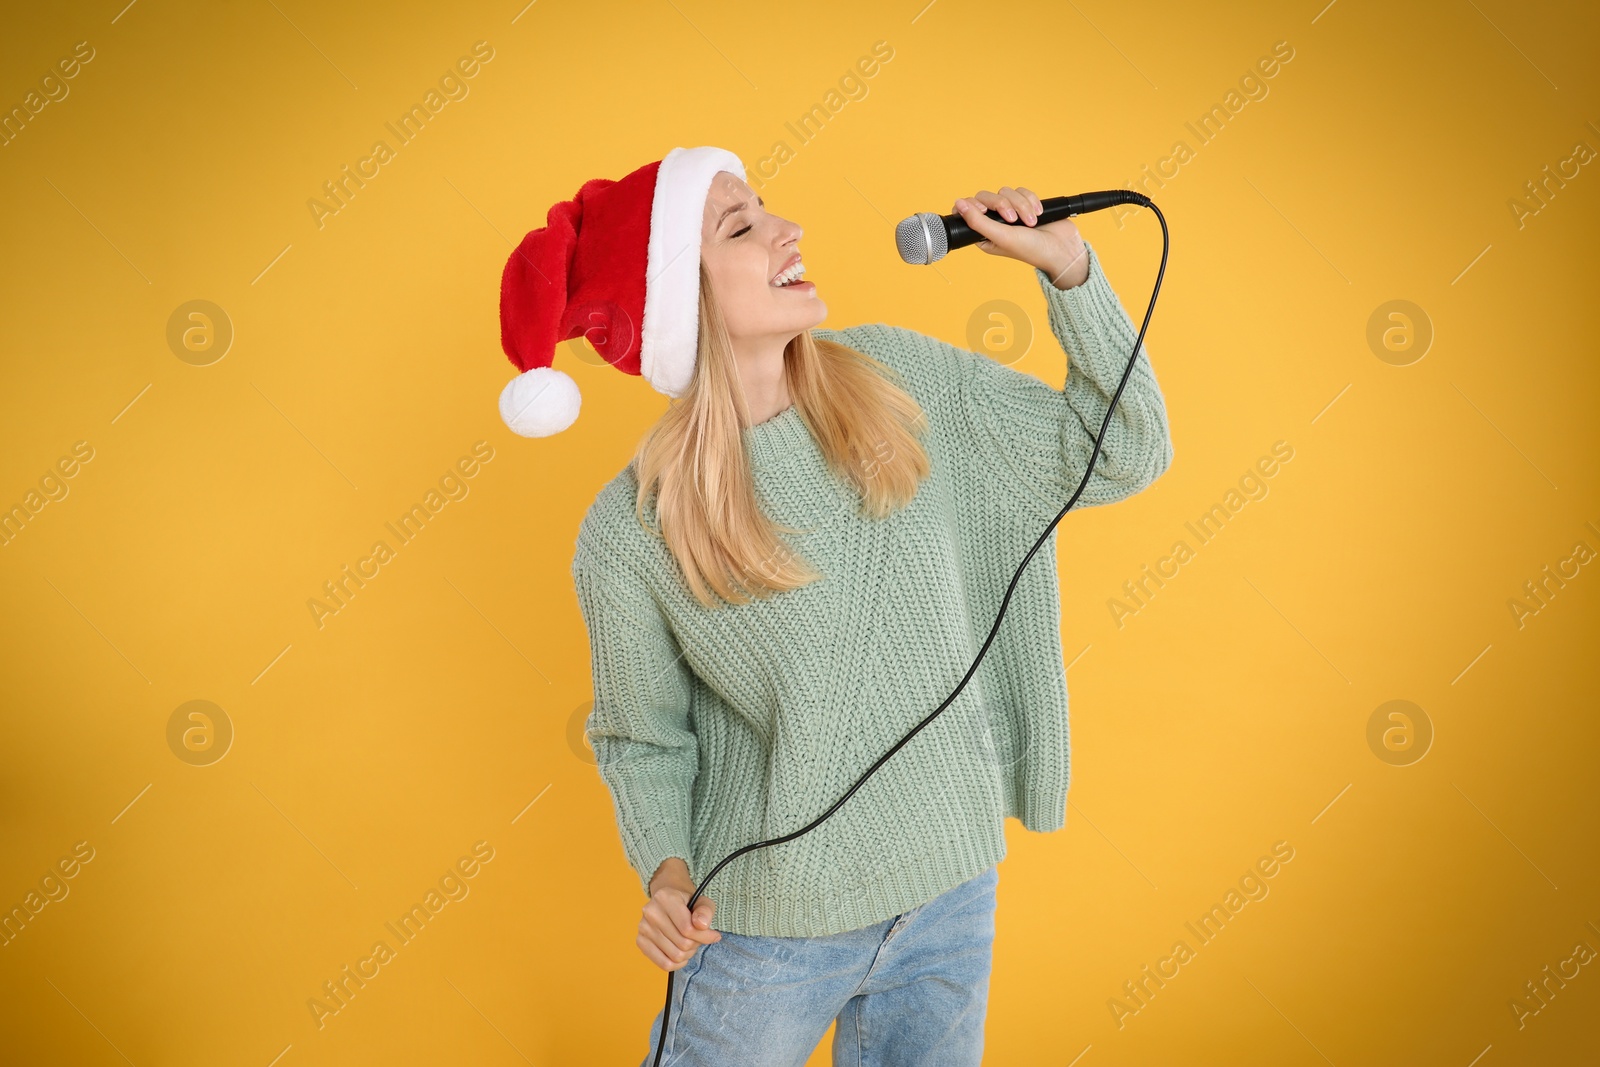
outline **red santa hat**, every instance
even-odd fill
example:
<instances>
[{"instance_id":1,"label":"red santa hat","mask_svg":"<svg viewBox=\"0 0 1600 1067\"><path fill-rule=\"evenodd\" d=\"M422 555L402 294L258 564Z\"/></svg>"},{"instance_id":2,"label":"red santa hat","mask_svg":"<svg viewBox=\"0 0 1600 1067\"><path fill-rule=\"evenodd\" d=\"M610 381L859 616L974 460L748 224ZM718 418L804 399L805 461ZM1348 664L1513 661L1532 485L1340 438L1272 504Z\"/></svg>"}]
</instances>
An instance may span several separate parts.
<instances>
[{"instance_id":1,"label":"red santa hat","mask_svg":"<svg viewBox=\"0 0 1600 1067\"><path fill-rule=\"evenodd\" d=\"M711 182L720 170L746 178L739 157L719 147L679 148L617 180L598 178L583 183L574 198L551 206L545 227L529 232L508 259L502 277L500 312L503 351L521 373L506 384L499 398L500 415L511 430L526 437L550 436L569 427L580 413L580 392L571 376L551 366L557 344L583 334L608 363L626 373L643 376L656 390L672 397L683 395L692 377L698 344L700 247L704 207Z\"/></svg>"}]
</instances>

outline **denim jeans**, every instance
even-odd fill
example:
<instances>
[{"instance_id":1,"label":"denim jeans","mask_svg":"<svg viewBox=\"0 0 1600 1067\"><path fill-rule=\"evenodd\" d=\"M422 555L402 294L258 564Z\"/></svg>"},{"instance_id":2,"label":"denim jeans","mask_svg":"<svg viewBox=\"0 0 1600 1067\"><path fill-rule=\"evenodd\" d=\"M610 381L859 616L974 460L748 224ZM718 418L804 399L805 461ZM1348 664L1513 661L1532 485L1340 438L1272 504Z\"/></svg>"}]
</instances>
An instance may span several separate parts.
<instances>
[{"instance_id":1,"label":"denim jeans","mask_svg":"<svg viewBox=\"0 0 1600 1067\"><path fill-rule=\"evenodd\" d=\"M721 941L700 947L674 977L671 1023L660 1063L680 1067L802 1067L836 1018L831 1060L838 1067L978 1067L982 1056L992 953L998 867L993 868L900 915L857 930L813 938L764 937L722 932ZM660 1035L661 1013L657 1011L643 1067L651 1067Z\"/></svg>"}]
</instances>

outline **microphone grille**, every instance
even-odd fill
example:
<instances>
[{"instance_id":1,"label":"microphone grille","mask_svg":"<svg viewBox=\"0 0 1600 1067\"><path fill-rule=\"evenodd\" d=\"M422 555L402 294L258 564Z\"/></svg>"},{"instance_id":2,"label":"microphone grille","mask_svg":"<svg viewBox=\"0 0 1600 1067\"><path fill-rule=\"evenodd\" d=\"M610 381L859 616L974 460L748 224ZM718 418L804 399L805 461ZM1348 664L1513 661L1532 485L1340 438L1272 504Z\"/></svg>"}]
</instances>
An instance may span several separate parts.
<instances>
[{"instance_id":1,"label":"microphone grille","mask_svg":"<svg viewBox=\"0 0 1600 1067\"><path fill-rule=\"evenodd\" d=\"M905 262L915 265L927 265L943 258L948 252L948 236L942 217L933 213L918 213L900 222L896 228L896 243L899 254Z\"/></svg>"}]
</instances>

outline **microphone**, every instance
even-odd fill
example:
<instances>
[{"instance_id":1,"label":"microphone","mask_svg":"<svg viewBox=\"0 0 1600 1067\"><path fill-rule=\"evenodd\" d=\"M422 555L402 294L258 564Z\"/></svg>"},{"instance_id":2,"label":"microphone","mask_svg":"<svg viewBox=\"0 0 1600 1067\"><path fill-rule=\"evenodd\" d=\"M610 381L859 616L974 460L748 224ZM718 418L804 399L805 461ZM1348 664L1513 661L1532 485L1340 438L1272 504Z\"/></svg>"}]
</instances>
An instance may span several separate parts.
<instances>
[{"instance_id":1,"label":"microphone","mask_svg":"<svg viewBox=\"0 0 1600 1067\"><path fill-rule=\"evenodd\" d=\"M895 232L897 248L902 259L911 265L928 265L942 258L950 251L987 239L971 228L960 214L941 215L930 213L919 213L899 222ZM1042 225L1121 204L1133 203L1145 207L1153 206L1149 197L1130 189L1116 189L1043 199L1037 224ZM1019 226L1026 225L1020 218L1014 222L1003 218L997 210L988 209L985 216L1007 225Z\"/></svg>"}]
</instances>

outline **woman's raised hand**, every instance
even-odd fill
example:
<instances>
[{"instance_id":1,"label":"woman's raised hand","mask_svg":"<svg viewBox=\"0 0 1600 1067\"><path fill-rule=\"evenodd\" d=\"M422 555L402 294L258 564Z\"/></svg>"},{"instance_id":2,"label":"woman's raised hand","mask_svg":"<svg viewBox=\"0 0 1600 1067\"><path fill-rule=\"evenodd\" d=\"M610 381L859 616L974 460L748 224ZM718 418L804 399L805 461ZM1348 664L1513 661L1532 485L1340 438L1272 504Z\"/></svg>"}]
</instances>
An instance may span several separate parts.
<instances>
[{"instance_id":1,"label":"woman's raised hand","mask_svg":"<svg viewBox=\"0 0 1600 1067\"><path fill-rule=\"evenodd\" d=\"M721 939L721 932L709 929L717 904L704 894L697 902L692 917L686 903L696 890L682 858L673 857L663 862L651 881L651 898L644 907L636 943L646 958L665 971L675 971L688 962L700 944L711 944Z\"/></svg>"},{"instance_id":2,"label":"woman's raised hand","mask_svg":"<svg viewBox=\"0 0 1600 1067\"><path fill-rule=\"evenodd\" d=\"M956 200L954 208L970 228L984 237L976 246L987 253L1016 259L1045 271L1058 288L1066 289L1082 283L1088 277L1088 261L1081 234L1071 218L1039 226L1036 221L1043 208L1040 200L1030 189L1005 186L998 193L984 190L971 197ZM985 210L994 209L1010 222L1020 220L1026 225L1014 227L987 217Z\"/></svg>"}]
</instances>

